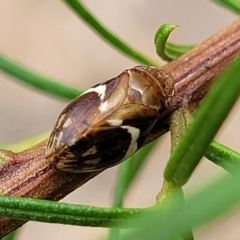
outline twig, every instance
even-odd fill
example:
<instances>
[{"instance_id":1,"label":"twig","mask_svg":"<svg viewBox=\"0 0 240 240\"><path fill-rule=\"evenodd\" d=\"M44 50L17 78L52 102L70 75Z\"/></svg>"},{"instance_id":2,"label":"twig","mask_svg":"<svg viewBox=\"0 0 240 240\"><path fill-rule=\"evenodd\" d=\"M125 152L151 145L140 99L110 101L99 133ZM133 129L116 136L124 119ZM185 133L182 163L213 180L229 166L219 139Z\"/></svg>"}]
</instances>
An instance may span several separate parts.
<instances>
[{"instance_id":1,"label":"twig","mask_svg":"<svg viewBox=\"0 0 240 240\"><path fill-rule=\"evenodd\" d=\"M162 68L171 73L174 78L175 92L176 94L173 100L172 110L167 113L164 119L158 122L156 126L152 131L147 141L147 143L158 137L169 130L169 119L172 111L182 107L190 105L196 107L208 91L210 87L220 74L237 54L240 50L240 20L238 20L224 30L218 33L203 43L182 56ZM62 198L101 172L84 173L80 174L68 174L53 170L50 165L46 162L44 155L47 139L33 147L20 153L13 153L10 151L0 151L0 160L4 158L4 162L0 167L0 194L4 195L28 197L43 199L47 199L56 201ZM0 218L0 238L23 224L25 221L4 218Z\"/></svg>"},{"instance_id":2,"label":"twig","mask_svg":"<svg viewBox=\"0 0 240 240\"><path fill-rule=\"evenodd\" d=\"M13 153L9 151L1 152L6 155L3 158L7 159L7 163L1 166L0 173L0 195L18 196L52 200L57 201L61 199L74 190L79 187L92 178L101 172L96 172L80 174L69 174L53 170L46 161L44 155L47 140L42 142L29 149L19 153ZM0 238L1 238L16 228L22 225L25 221L4 218L0 218Z\"/></svg>"},{"instance_id":3,"label":"twig","mask_svg":"<svg viewBox=\"0 0 240 240\"><path fill-rule=\"evenodd\" d=\"M190 111L190 105L193 109L193 110L197 108L201 100L207 93L214 82L240 51L240 20L237 20L229 26L208 39L185 54L161 68L169 72L170 72L174 79L175 95L173 99L172 106L173 111L179 108L187 106ZM169 118L171 114L171 110L165 117L165 119L162 119L156 124L148 138L147 143L160 136L169 130Z\"/></svg>"}]
</instances>

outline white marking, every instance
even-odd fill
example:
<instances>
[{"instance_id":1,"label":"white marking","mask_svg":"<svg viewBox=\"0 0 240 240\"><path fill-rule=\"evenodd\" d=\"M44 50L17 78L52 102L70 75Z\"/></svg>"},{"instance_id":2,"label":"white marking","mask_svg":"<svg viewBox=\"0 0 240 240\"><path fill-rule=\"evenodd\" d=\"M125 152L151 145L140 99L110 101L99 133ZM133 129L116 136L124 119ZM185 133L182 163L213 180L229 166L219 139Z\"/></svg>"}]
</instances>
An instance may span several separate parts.
<instances>
[{"instance_id":1,"label":"white marking","mask_svg":"<svg viewBox=\"0 0 240 240\"><path fill-rule=\"evenodd\" d=\"M64 155L63 161L66 161L64 160L69 161L76 161L76 157L75 154L74 154L70 152L66 152L68 153Z\"/></svg>"},{"instance_id":2,"label":"white marking","mask_svg":"<svg viewBox=\"0 0 240 240\"><path fill-rule=\"evenodd\" d=\"M59 163L65 164L68 163L66 164L76 163L77 161L75 156L72 156L70 159L70 156L66 157L62 158L64 159L60 159Z\"/></svg>"},{"instance_id":3,"label":"white marking","mask_svg":"<svg viewBox=\"0 0 240 240\"><path fill-rule=\"evenodd\" d=\"M105 96L106 87L105 83L104 85L100 85L96 87L90 88L83 93L84 94L91 92L95 92L99 94L100 99L103 100Z\"/></svg>"},{"instance_id":4,"label":"white marking","mask_svg":"<svg viewBox=\"0 0 240 240\"><path fill-rule=\"evenodd\" d=\"M80 156L84 157L90 155L92 155L96 153L97 153L97 149L96 146L92 146L94 147L90 148Z\"/></svg>"},{"instance_id":5,"label":"white marking","mask_svg":"<svg viewBox=\"0 0 240 240\"><path fill-rule=\"evenodd\" d=\"M68 165L67 166L65 161L60 162L62 161L59 162L55 164L56 169L58 169L64 171L71 171L73 166Z\"/></svg>"},{"instance_id":6,"label":"white marking","mask_svg":"<svg viewBox=\"0 0 240 240\"><path fill-rule=\"evenodd\" d=\"M141 94L142 97L143 93L143 89L144 85L140 82L138 78L137 79L136 81L136 76L134 79L134 72L133 72L130 70L128 70L128 74L130 75L130 79L129 84L131 88L137 91Z\"/></svg>"},{"instance_id":7,"label":"white marking","mask_svg":"<svg viewBox=\"0 0 240 240\"><path fill-rule=\"evenodd\" d=\"M106 101L102 103L101 104L99 107L99 111L102 113L106 112L109 108L109 104L108 101Z\"/></svg>"},{"instance_id":8,"label":"white marking","mask_svg":"<svg viewBox=\"0 0 240 240\"><path fill-rule=\"evenodd\" d=\"M57 140L56 148L58 144L59 146L59 144L61 141L63 136L63 132L61 131L60 130Z\"/></svg>"},{"instance_id":9,"label":"white marking","mask_svg":"<svg viewBox=\"0 0 240 240\"><path fill-rule=\"evenodd\" d=\"M140 130L137 128L129 126L123 126L120 128L126 129L127 129L127 130L131 135L131 142L127 151L123 159L126 159L127 158L135 152L137 151L137 141L139 137L140 133Z\"/></svg>"},{"instance_id":10,"label":"white marking","mask_svg":"<svg viewBox=\"0 0 240 240\"><path fill-rule=\"evenodd\" d=\"M123 120L117 119L110 119L106 121L112 126L121 126L123 122Z\"/></svg>"},{"instance_id":11,"label":"white marking","mask_svg":"<svg viewBox=\"0 0 240 240\"><path fill-rule=\"evenodd\" d=\"M95 158L97 159L93 159L84 161L84 164L89 164L94 165L98 164L101 160L101 158Z\"/></svg>"},{"instance_id":12,"label":"white marking","mask_svg":"<svg viewBox=\"0 0 240 240\"><path fill-rule=\"evenodd\" d=\"M68 126L72 124L72 122L73 122L71 118L67 118L67 119L63 125L62 127L65 128L69 127Z\"/></svg>"},{"instance_id":13,"label":"white marking","mask_svg":"<svg viewBox=\"0 0 240 240\"><path fill-rule=\"evenodd\" d=\"M61 114L56 123L54 127L54 129L58 129L62 123L66 115L67 114Z\"/></svg>"},{"instance_id":14,"label":"white marking","mask_svg":"<svg viewBox=\"0 0 240 240\"><path fill-rule=\"evenodd\" d=\"M45 149L45 157L49 157L49 156L53 151L53 139L54 139L51 134L50 137L48 141L47 147Z\"/></svg>"}]
</instances>

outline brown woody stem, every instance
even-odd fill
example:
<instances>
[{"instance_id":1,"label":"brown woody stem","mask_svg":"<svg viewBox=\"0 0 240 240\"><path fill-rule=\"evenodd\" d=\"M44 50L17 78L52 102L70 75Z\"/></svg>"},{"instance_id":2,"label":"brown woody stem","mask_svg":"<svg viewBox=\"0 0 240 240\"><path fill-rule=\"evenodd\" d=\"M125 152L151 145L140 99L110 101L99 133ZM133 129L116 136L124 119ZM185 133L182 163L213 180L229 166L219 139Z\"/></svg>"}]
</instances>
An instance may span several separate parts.
<instances>
[{"instance_id":1,"label":"brown woody stem","mask_svg":"<svg viewBox=\"0 0 240 240\"><path fill-rule=\"evenodd\" d=\"M216 34L177 59L165 65L163 68L171 73L174 79L174 83L176 95L173 105L174 105L178 108L185 105L194 104L198 105L200 100L205 96L213 82L217 79L222 72L239 52L240 50L240 20L237 20L229 26Z\"/></svg>"},{"instance_id":2,"label":"brown woody stem","mask_svg":"<svg viewBox=\"0 0 240 240\"><path fill-rule=\"evenodd\" d=\"M47 139L31 148L19 153L13 153L9 151L1 151L0 155L5 161L0 168L0 195L18 196L51 200L58 201L71 192L101 172L97 172L78 174L69 174L53 170L46 160L44 155L47 142ZM1 238L16 228L22 225L25 221L4 218L0 218L0 238Z\"/></svg>"},{"instance_id":3,"label":"brown woody stem","mask_svg":"<svg viewBox=\"0 0 240 240\"><path fill-rule=\"evenodd\" d=\"M176 94L173 100L172 110L191 105L196 107L208 91L210 87L220 74L228 65L231 61L240 51L240 20L238 20L220 32L182 56L175 60L165 65L163 69L171 73L174 79L175 91ZM15 153L4 150L0 151L0 194L4 195L28 197L43 199L47 199L56 201L62 198L101 172L96 172L77 174L69 174L53 170L50 165L46 162L44 155L47 140L46 140L29 149L19 153ZM1 238L24 223L24 221L4 218L0 218L0 238ZM149 137L148 142L161 135L165 132L169 130L169 120L171 112L166 115L165 120L160 122Z\"/></svg>"},{"instance_id":4,"label":"brown woody stem","mask_svg":"<svg viewBox=\"0 0 240 240\"><path fill-rule=\"evenodd\" d=\"M229 26L208 39L185 54L161 68L168 72L173 76L174 82L175 95L173 98L172 107L172 111L166 114L165 119L161 119L157 122L147 140L147 143L158 137L169 130L169 119L172 112L173 111L182 107L187 107L189 111L195 111L201 100L209 90L211 86L217 79L223 71L240 52L240 20L237 20Z\"/></svg>"}]
</instances>

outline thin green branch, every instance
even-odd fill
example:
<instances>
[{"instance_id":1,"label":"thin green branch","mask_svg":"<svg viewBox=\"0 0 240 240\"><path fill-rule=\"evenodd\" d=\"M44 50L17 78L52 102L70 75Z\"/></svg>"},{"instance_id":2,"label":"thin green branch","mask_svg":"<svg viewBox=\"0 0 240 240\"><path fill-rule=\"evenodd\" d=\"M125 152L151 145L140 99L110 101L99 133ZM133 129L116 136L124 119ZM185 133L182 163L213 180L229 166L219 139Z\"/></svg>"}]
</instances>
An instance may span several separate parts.
<instances>
[{"instance_id":1,"label":"thin green branch","mask_svg":"<svg viewBox=\"0 0 240 240\"><path fill-rule=\"evenodd\" d=\"M240 2L235 0L212 0L212 1L217 3L218 4L223 6L238 14L239 16L240 12Z\"/></svg>"},{"instance_id":2,"label":"thin green branch","mask_svg":"<svg viewBox=\"0 0 240 240\"><path fill-rule=\"evenodd\" d=\"M101 24L99 20L97 20L81 2L82 1L72 0L64 0L81 19L85 21L98 35L121 52L140 63L146 65L152 65L157 66L157 64L153 61L142 55L142 54L135 50L111 32L105 27Z\"/></svg>"},{"instance_id":3,"label":"thin green branch","mask_svg":"<svg viewBox=\"0 0 240 240\"><path fill-rule=\"evenodd\" d=\"M23 83L32 87L38 90L40 90L52 96L64 99L70 100L78 96L81 92L79 89L73 88L66 85L61 84L54 80L41 76L26 68L21 66L15 62L11 60L8 59L2 55L0 55L0 69L5 73L13 77L14 80Z\"/></svg>"},{"instance_id":4,"label":"thin green branch","mask_svg":"<svg viewBox=\"0 0 240 240\"><path fill-rule=\"evenodd\" d=\"M147 211L143 209L138 209L106 208L102 208L70 204L39 200L38 199L20 198L10 197L4 196L0 196L0 215L6 217L19 219L55 223L61 223L66 224L86 226L103 227L107 227L112 226L117 224L121 221L123 221L130 217L134 217L137 213Z\"/></svg>"},{"instance_id":5,"label":"thin green branch","mask_svg":"<svg viewBox=\"0 0 240 240\"><path fill-rule=\"evenodd\" d=\"M164 173L164 176L167 181L173 181L180 186L186 183L208 147L224 120L227 116L231 108L239 96L240 92L239 70L240 64L239 59L232 64L232 65L222 76L212 89L196 113L191 125L176 149L171 156ZM224 98L221 96L224 91ZM216 103L220 107L216 107Z\"/></svg>"}]
</instances>

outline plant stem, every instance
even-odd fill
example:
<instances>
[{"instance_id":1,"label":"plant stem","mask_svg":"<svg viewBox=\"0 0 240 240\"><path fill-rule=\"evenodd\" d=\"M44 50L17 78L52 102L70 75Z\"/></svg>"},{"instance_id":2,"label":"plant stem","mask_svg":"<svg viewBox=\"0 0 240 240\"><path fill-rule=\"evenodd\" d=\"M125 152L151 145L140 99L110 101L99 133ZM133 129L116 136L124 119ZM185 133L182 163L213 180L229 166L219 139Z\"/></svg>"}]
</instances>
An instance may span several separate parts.
<instances>
[{"instance_id":1,"label":"plant stem","mask_svg":"<svg viewBox=\"0 0 240 240\"><path fill-rule=\"evenodd\" d=\"M229 26L186 53L185 54L163 66L162 69L170 73L174 79L174 83L175 95L172 102L172 110L186 106L191 105L194 109L198 107L199 103L209 90L212 85L221 74L223 71L240 52L240 20L237 20ZM147 143L163 134L169 130L169 119L172 112L171 110L164 118L161 118L155 125L148 137Z\"/></svg>"},{"instance_id":2,"label":"plant stem","mask_svg":"<svg viewBox=\"0 0 240 240\"><path fill-rule=\"evenodd\" d=\"M187 182L195 168L198 164L214 137L218 130L230 111L240 94L240 82L237 74L239 73L240 62L238 58L231 66L219 79L219 80L214 86L196 113L191 124L181 140L175 151L174 151L169 160L164 173L165 179L175 182L176 185L183 186ZM225 94L223 99L222 94L227 88L229 92ZM216 103L220 105L222 107L216 107ZM229 84L229 80L231 80L231 84Z\"/></svg>"},{"instance_id":3,"label":"plant stem","mask_svg":"<svg viewBox=\"0 0 240 240\"><path fill-rule=\"evenodd\" d=\"M200 99L202 99L209 90L210 87L232 60L240 51L240 20L237 20L228 27L219 32L204 42L173 61L162 67L164 69L170 72L175 80L174 81L175 95L173 105L180 106L185 106L194 104L198 106Z\"/></svg>"}]
</instances>

